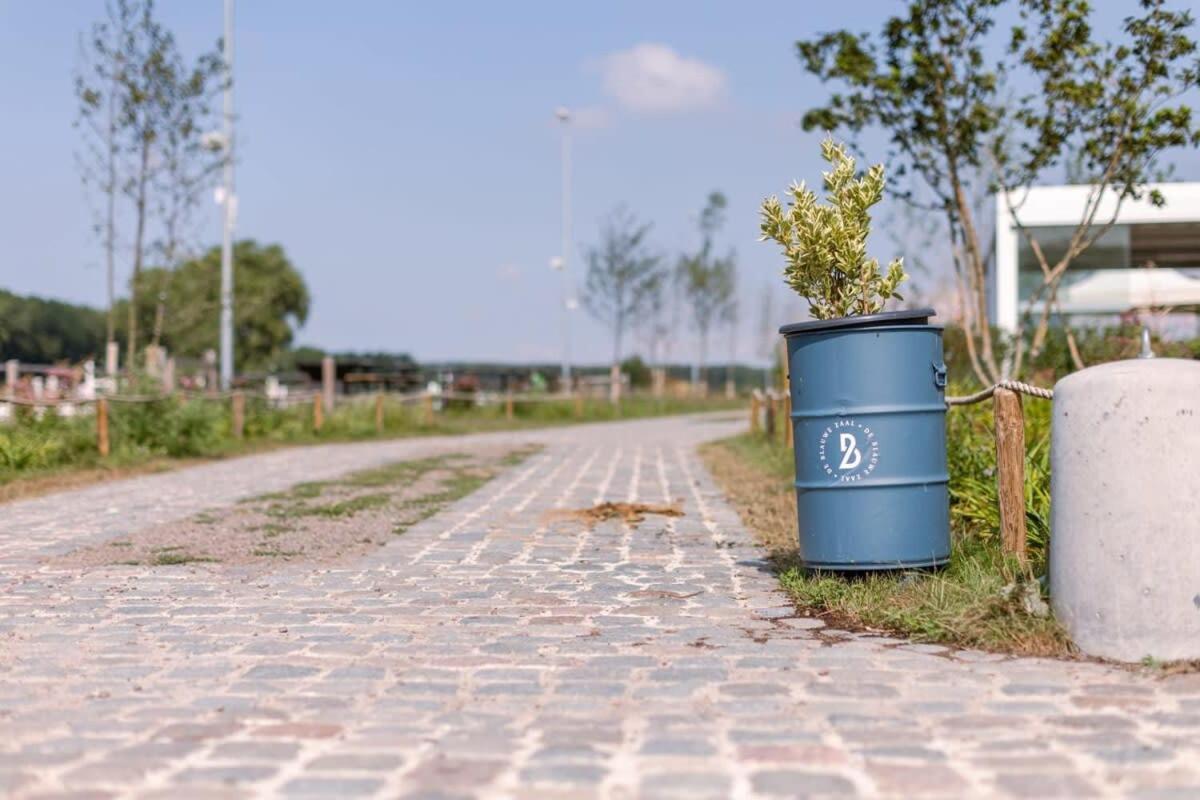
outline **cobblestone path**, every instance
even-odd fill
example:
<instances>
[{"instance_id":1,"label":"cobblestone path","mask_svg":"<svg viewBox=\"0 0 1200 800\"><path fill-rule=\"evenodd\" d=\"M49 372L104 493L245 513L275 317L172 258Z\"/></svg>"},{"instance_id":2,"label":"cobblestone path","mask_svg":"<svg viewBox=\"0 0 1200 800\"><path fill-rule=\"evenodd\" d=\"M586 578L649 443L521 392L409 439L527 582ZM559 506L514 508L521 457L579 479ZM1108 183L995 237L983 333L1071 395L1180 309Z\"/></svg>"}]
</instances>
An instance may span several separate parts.
<instances>
[{"instance_id":1,"label":"cobblestone path","mask_svg":"<svg viewBox=\"0 0 1200 800\"><path fill-rule=\"evenodd\" d=\"M1068 796L1200 797L1200 675L1154 678L1095 664L1004 658L827 631L811 620L794 618L748 535L693 455L696 442L735 431L736 423L709 418L646 421L486 437L547 444L546 450L367 557L329 569L291 565L263 575L201 565L74 572L46 568L40 557L249 495L390 460L471 446L472 438L392 442L294 450L215 464L4 506L0 534L0 796L236 797L240 796L517 797ZM649 518L636 530L612 521L589 530L546 520L547 510L587 506L601 499L661 502L679 498L686 513L679 519Z\"/></svg>"}]
</instances>

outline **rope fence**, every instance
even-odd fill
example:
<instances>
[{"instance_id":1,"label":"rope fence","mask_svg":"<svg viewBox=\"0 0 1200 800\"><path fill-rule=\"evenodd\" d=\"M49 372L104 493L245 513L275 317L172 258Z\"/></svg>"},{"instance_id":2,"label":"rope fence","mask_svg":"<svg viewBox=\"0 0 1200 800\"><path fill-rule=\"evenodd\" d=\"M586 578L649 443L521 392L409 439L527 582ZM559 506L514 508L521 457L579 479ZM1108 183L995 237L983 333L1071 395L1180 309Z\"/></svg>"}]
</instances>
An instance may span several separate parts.
<instances>
[{"instance_id":1,"label":"rope fence","mask_svg":"<svg viewBox=\"0 0 1200 800\"><path fill-rule=\"evenodd\" d=\"M463 408L495 408L502 405L505 420L514 421L517 407L550 404L571 404L574 418L583 419L587 397L580 391L564 394L550 394L446 391L388 392L383 390L339 395L318 388L300 392L274 393L258 390L200 391L177 388L172 392L111 394L100 393L93 397L75 398L29 398L0 395L0 407L21 407L39 410L52 409L64 416L74 416L77 409L90 407L94 410L96 446L99 455L106 458L111 452L110 423L111 407L144 405L173 400L186 404L194 402L215 402L229 405L230 432L235 441L244 438L247 415L247 400L255 400L279 411L311 405L311 430L317 433L321 431L334 407L367 409L373 405L375 433L381 435L386 431L386 407L419 408L418 425L433 427L438 412L447 410L447 403L461 403ZM9 424L20 424L20 418L8 417Z\"/></svg>"}]
</instances>

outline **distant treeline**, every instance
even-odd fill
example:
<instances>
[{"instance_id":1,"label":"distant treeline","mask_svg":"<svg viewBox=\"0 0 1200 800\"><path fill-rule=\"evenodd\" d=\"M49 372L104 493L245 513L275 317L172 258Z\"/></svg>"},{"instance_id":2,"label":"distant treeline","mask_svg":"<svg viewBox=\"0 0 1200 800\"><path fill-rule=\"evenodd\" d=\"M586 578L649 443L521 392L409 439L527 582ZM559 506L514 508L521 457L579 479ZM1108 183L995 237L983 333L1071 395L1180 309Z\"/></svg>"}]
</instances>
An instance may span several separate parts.
<instances>
[{"instance_id":1,"label":"distant treeline","mask_svg":"<svg viewBox=\"0 0 1200 800\"><path fill-rule=\"evenodd\" d=\"M50 364L62 361L76 362L89 358L102 358L105 333L105 315L103 311L91 307L35 297L22 297L5 290L0 290L0 359L16 359L29 363Z\"/></svg>"}]
</instances>

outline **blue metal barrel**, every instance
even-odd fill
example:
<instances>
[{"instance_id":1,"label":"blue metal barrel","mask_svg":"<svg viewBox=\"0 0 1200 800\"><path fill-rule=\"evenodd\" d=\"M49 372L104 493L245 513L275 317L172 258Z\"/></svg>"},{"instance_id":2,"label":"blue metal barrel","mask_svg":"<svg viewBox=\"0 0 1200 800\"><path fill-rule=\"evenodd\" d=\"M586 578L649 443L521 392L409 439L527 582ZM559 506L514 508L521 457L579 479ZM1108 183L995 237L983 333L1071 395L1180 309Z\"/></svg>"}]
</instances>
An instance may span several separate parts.
<instances>
[{"instance_id":1,"label":"blue metal barrel","mask_svg":"<svg viewBox=\"0 0 1200 800\"><path fill-rule=\"evenodd\" d=\"M944 390L946 380L941 326L928 324L934 309L921 309L788 325L779 330L786 337L793 422L800 557L807 568L833 570L879 570L937 566L948 562L950 550Z\"/></svg>"}]
</instances>

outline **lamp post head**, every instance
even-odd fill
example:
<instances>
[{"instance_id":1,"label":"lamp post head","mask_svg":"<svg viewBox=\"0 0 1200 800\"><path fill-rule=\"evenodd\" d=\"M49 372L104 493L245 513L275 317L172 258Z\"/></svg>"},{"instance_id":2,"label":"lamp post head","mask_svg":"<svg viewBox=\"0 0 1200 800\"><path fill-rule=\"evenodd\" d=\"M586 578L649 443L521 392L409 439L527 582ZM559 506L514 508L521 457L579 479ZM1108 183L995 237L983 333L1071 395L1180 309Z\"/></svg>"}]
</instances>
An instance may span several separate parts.
<instances>
[{"instance_id":1,"label":"lamp post head","mask_svg":"<svg viewBox=\"0 0 1200 800\"><path fill-rule=\"evenodd\" d=\"M564 268L565 264L564 259L560 256L554 256L549 260L549 265L553 270L560 271Z\"/></svg>"},{"instance_id":2,"label":"lamp post head","mask_svg":"<svg viewBox=\"0 0 1200 800\"><path fill-rule=\"evenodd\" d=\"M201 144L203 148L211 152L219 152L228 149L228 138L222 131L209 131L201 134Z\"/></svg>"},{"instance_id":3,"label":"lamp post head","mask_svg":"<svg viewBox=\"0 0 1200 800\"><path fill-rule=\"evenodd\" d=\"M571 115L569 109L563 106L561 106L555 109L555 115L558 120L564 123L569 121Z\"/></svg>"}]
</instances>

